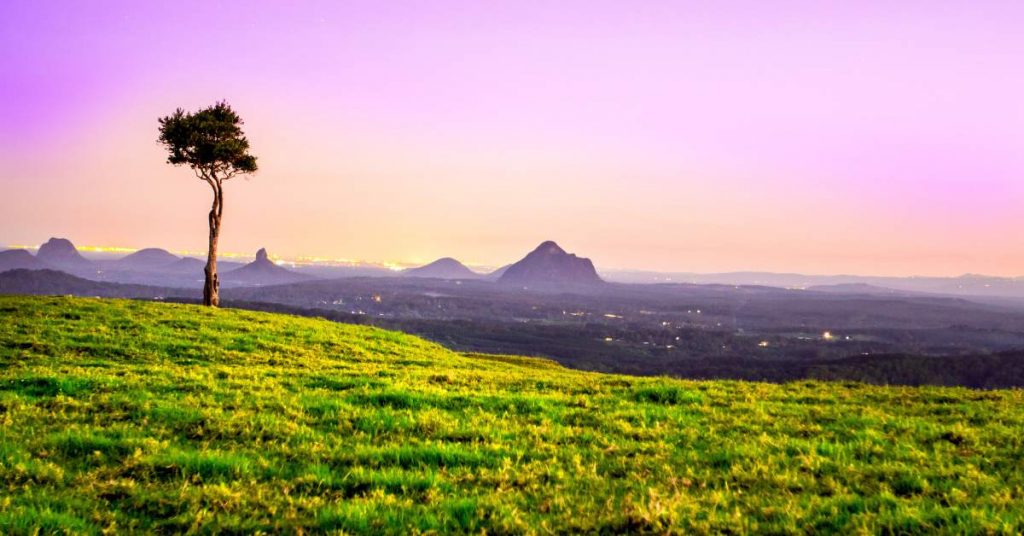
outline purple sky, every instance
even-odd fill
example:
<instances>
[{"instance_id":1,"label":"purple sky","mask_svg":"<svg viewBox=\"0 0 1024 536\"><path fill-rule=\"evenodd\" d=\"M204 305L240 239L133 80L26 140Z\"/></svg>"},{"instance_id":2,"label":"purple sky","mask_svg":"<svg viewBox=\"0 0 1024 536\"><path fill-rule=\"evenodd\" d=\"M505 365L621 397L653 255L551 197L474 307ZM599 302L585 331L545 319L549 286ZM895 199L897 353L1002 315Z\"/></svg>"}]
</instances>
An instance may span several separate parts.
<instances>
[{"instance_id":1,"label":"purple sky","mask_svg":"<svg viewBox=\"0 0 1024 536\"><path fill-rule=\"evenodd\" d=\"M833 273L956 275L965 271L1024 276L1024 1L810 2L551 2L60 2L7 0L0 5L0 243L37 244L54 234L81 244L203 250L209 191L186 170L169 167L156 140L156 118L179 107L194 109L225 98L242 114L262 170L250 180L228 184L223 250L251 252L262 245L279 255L418 262L450 254L470 263L504 265L547 238L594 259L599 268L640 268L682 271L764 270Z\"/></svg>"}]
</instances>

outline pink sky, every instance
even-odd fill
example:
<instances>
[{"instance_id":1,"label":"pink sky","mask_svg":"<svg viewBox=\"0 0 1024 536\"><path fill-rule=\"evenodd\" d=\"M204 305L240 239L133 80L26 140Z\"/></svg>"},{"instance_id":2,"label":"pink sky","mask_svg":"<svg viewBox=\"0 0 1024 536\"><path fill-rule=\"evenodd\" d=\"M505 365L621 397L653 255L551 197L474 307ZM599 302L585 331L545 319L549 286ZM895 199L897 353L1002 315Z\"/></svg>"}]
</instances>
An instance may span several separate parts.
<instances>
[{"instance_id":1,"label":"pink sky","mask_svg":"<svg viewBox=\"0 0 1024 536\"><path fill-rule=\"evenodd\" d=\"M13 0L0 6L0 244L37 244L56 234L81 244L204 250L209 190L186 170L169 166L156 140L156 118L182 106L191 110L226 98L241 114L262 170L251 179L228 183L222 249L249 253L264 245L274 254L420 262L450 255L475 264L504 265L548 238L594 260L598 267L691 271L767 270L824 273L955 275L966 272L1024 276L1024 3L1012 1L796 2L549 2L57 2Z\"/></svg>"}]
</instances>

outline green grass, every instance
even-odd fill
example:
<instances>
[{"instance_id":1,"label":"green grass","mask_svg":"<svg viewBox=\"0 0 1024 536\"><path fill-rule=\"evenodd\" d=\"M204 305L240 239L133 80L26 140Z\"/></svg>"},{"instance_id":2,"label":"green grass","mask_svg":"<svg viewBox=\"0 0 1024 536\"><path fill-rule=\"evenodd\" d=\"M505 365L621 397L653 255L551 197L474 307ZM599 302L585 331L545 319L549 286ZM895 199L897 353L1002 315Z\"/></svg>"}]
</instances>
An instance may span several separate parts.
<instances>
[{"instance_id":1,"label":"green grass","mask_svg":"<svg viewBox=\"0 0 1024 536\"><path fill-rule=\"evenodd\" d=\"M1016 533L1024 528L1024 392L880 387L849 383L790 383L700 382L606 375L566 370L549 361L509 356L461 355L415 337L377 329L279 315L178 305L89 299L0 297L0 533L198 532L479 533L763 532L770 533Z\"/></svg>"}]
</instances>

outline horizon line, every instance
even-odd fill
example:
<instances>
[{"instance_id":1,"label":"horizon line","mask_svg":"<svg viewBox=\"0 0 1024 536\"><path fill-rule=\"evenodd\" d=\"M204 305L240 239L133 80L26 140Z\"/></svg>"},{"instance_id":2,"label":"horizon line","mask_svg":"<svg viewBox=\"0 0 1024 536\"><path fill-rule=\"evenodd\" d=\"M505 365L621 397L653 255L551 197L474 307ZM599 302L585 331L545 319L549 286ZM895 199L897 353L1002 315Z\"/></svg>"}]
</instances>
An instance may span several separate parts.
<instances>
[{"instance_id":1,"label":"horizon line","mask_svg":"<svg viewBox=\"0 0 1024 536\"><path fill-rule=\"evenodd\" d=\"M1014 281L1024 279L1024 275L1004 276L970 272L953 275L870 275L850 273L811 273L788 271L773 271L749 269L707 272L689 271L666 271L650 269L613 267L598 269L595 262L595 268L599 274L612 274L633 273L666 276L668 280L663 283L692 283L688 281L672 281L670 276L706 276L747 274L756 275L812 277L884 278L907 279L958 279L970 277L976 277ZM277 264L296 266L330 266L375 267L395 272L424 266L444 258L456 258L449 256L442 256L430 261L380 261L308 255L293 257L270 255L271 259ZM73 246L80 252L98 254L122 254L126 255L146 249L160 249L179 256L197 258L201 260L206 257L206 252L185 250L173 250L153 246L142 248L111 246L77 245ZM485 270L477 273L484 275L518 261L513 261L500 265L466 262L456 259L468 268ZM218 258L225 258L231 260L255 260L255 254L232 252L218 252ZM40 245L3 244L1 251L16 249L38 251Z\"/></svg>"}]
</instances>

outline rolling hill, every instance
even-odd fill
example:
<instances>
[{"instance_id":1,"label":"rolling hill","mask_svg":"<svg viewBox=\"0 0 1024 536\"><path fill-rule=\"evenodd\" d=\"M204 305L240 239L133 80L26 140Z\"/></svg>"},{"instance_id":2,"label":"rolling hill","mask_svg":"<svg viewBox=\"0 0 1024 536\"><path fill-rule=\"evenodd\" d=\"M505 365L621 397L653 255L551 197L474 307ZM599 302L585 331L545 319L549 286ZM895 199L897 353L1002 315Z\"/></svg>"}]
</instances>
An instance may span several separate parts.
<instances>
[{"instance_id":1,"label":"rolling hill","mask_svg":"<svg viewBox=\"0 0 1024 536\"><path fill-rule=\"evenodd\" d=\"M30 269L35 270L47 268L46 266L28 251L23 249L12 249L8 250L0 251L0 272L19 269Z\"/></svg>"},{"instance_id":2,"label":"rolling hill","mask_svg":"<svg viewBox=\"0 0 1024 536\"><path fill-rule=\"evenodd\" d=\"M183 257L165 266L161 269L166 272L203 276L206 261L192 257ZM218 266L224 265L225 263L218 261ZM227 269L234 269L240 266L235 266Z\"/></svg>"},{"instance_id":3,"label":"rolling hill","mask_svg":"<svg viewBox=\"0 0 1024 536\"><path fill-rule=\"evenodd\" d=\"M146 248L138 250L123 257L114 262L118 268L124 269L139 270L162 270L182 260L180 257L160 248Z\"/></svg>"},{"instance_id":4,"label":"rolling hill","mask_svg":"<svg viewBox=\"0 0 1024 536\"><path fill-rule=\"evenodd\" d=\"M413 336L374 328L273 314L132 301L42 297L0 297L0 533L196 532L497 533L748 532L793 533L1014 533L1024 525L1024 474L1019 469L1024 391L876 387L855 383L806 382L783 384L679 381L570 371L549 361L519 357L457 353Z\"/></svg>"},{"instance_id":5,"label":"rolling hill","mask_svg":"<svg viewBox=\"0 0 1024 536\"><path fill-rule=\"evenodd\" d=\"M479 274L473 271L454 258L446 257L437 260L426 265L408 269L402 272L403 276L410 277L433 278L442 279L475 279L484 277L484 274Z\"/></svg>"}]
</instances>

